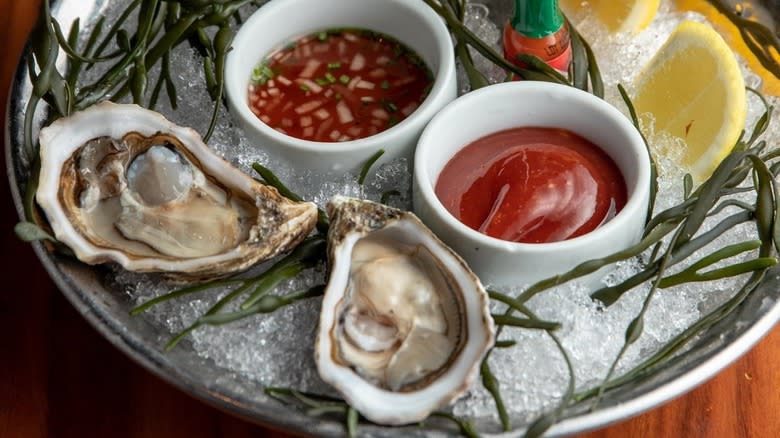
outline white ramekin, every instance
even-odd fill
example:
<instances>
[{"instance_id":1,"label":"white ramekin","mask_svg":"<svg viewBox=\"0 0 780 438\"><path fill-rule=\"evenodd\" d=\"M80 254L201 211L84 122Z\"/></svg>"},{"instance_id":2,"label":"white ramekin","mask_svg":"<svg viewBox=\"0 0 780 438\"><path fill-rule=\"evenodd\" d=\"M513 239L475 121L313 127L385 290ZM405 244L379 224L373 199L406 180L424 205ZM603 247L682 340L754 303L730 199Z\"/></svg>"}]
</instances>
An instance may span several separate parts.
<instances>
[{"instance_id":1,"label":"white ramekin","mask_svg":"<svg viewBox=\"0 0 780 438\"><path fill-rule=\"evenodd\" d=\"M650 178L650 159L641 136L628 119L614 107L591 94L566 86L542 82L522 81L490 86L470 93L455 100L434 117L421 136L414 158L414 210L424 222L467 261L484 283L496 286L526 285L567 271L584 261L605 256L630 246L641 237L648 209ZM622 173L627 186L627 202L623 209L609 222L587 234L561 242L534 244L510 242L487 236L466 226L447 211L434 192L436 181L445 164L464 146L491 133L522 126L563 128L582 136L603 149L615 162ZM595 284L596 274L583 279L586 284Z\"/></svg>"},{"instance_id":2,"label":"white ramekin","mask_svg":"<svg viewBox=\"0 0 780 438\"><path fill-rule=\"evenodd\" d=\"M378 164L400 157L411 159L414 147L424 127L439 110L456 97L457 89L452 41L446 26L439 16L423 2L418 0L272 0L257 11L242 25L233 42L233 47L226 62L226 94L231 111L244 130L247 137L274 157L285 161L292 167L311 170L325 179L333 178L348 172L355 172L381 148L385 153ZM323 30L342 27L362 28L386 34L398 40L416 52L426 63L433 73L435 82L428 96L417 110L397 125L376 135L352 141L328 143L303 140L280 133L259 120L248 106L248 88L252 71L266 56L299 37Z\"/></svg>"}]
</instances>

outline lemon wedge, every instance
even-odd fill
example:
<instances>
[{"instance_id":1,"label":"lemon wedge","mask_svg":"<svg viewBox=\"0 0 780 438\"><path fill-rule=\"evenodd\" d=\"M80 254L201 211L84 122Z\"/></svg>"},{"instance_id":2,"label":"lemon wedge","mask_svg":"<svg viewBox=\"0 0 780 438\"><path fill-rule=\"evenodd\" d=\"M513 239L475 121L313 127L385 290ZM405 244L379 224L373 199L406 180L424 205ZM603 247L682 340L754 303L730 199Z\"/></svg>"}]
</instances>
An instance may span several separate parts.
<instances>
[{"instance_id":1,"label":"lemon wedge","mask_svg":"<svg viewBox=\"0 0 780 438\"><path fill-rule=\"evenodd\" d=\"M655 16L660 4L660 0L564 0L560 2L562 10L569 15L579 7L589 7L593 14L612 32L638 32L646 28Z\"/></svg>"},{"instance_id":2,"label":"lemon wedge","mask_svg":"<svg viewBox=\"0 0 780 438\"><path fill-rule=\"evenodd\" d=\"M639 115L651 113L655 132L665 132L683 140L688 147L681 153L681 163L696 181L704 181L731 150L745 125L746 113L746 92L742 75L734 54L718 33L708 25L690 21L681 23L640 74L634 84L635 94L633 102Z\"/></svg>"}]
</instances>

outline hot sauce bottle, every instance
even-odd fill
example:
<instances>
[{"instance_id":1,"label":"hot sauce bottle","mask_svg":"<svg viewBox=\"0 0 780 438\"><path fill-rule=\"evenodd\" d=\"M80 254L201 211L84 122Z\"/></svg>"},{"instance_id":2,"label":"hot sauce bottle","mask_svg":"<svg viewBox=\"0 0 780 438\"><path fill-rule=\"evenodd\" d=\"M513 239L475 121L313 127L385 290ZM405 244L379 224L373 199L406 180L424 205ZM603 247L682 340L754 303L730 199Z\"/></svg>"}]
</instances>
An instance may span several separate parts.
<instances>
[{"instance_id":1,"label":"hot sauce bottle","mask_svg":"<svg viewBox=\"0 0 780 438\"><path fill-rule=\"evenodd\" d=\"M572 55L571 51L569 30L565 20L558 6L558 0L515 0L514 15L505 23L503 35L504 57L508 60L520 66L524 66L516 57L520 54L526 54L535 55L560 72L567 73Z\"/></svg>"}]
</instances>

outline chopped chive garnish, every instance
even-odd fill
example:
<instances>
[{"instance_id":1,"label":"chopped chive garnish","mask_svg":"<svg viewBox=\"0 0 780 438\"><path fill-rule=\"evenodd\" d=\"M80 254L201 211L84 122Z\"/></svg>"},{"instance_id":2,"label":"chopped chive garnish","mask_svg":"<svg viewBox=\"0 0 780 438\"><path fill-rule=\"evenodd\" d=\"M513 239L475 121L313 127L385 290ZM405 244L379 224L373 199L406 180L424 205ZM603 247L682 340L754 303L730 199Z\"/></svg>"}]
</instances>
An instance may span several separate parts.
<instances>
[{"instance_id":1,"label":"chopped chive garnish","mask_svg":"<svg viewBox=\"0 0 780 438\"><path fill-rule=\"evenodd\" d=\"M399 120L397 116L393 114L391 114L389 119L388 122L388 128L389 128L399 123Z\"/></svg>"},{"instance_id":2,"label":"chopped chive garnish","mask_svg":"<svg viewBox=\"0 0 780 438\"><path fill-rule=\"evenodd\" d=\"M328 83L328 81L326 79L318 77L319 78L315 78L315 81L318 85L323 86L327 85Z\"/></svg>"},{"instance_id":3,"label":"chopped chive garnish","mask_svg":"<svg viewBox=\"0 0 780 438\"><path fill-rule=\"evenodd\" d=\"M386 90L390 88L390 84L389 81L385 80L380 85L382 89Z\"/></svg>"},{"instance_id":4,"label":"chopped chive garnish","mask_svg":"<svg viewBox=\"0 0 780 438\"><path fill-rule=\"evenodd\" d=\"M341 83L346 85L347 84L350 82L350 78L348 75L342 74L339 78L339 80Z\"/></svg>"},{"instance_id":5,"label":"chopped chive garnish","mask_svg":"<svg viewBox=\"0 0 780 438\"><path fill-rule=\"evenodd\" d=\"M334 83L337 81L336 77L329 72L326 72L325 75L325 77L329 83Z\"/></svg>"},{"instance_id":6,"label":"chopped chive garnish","mask_svg":"<svg viewBox=\"0 0 780 438\"><path fill-rule=\"evenodd\" d=\"M308 86L304 84L301 84L299 88L303 91L306 92L308 92L310 90Z\"/></svg>"},{"instance_id":7,"label":"chopped chive garnish","mask_svg":"<svg viewBox=\"0 0 780 438\"><path fill-rule=\"evenodd\" d=\"M389 112L392 113L396 112L398 109L397 105L393 102L387 99L380 99L379 103Z\"/></svg>"},{"instance_id":8,"label":"chopped chive garnish","mask_svg":"<svg viewBox=\"0 0 780 438\"><path fill-rule=\"evenodd\" d=\"M328 38L328 33L324 31L322 32L320 32L317 37L320 41L326 41Z\"/></svg>"},{"instance_id":9,"label":"chopped chive garnish","mask_svg":"<svg viewBox=\"0 0 780 438\"><path fill-rule=\"evenodd\" d=\"M259 67L257 67L253 69L252 74L252 81L257 82L261 80L263 76L262 73L262 72Z\"/></svg>"},{"instance_id":10,"label":"chopped chive garnish","mask_svg":"<svg viewBox=\"0 0 780 438\"><path fill-rule=\"evenodd\" d=\"M264 65L260 67L260 68L263 73L263 76L267 77L269 79L273 78L275 74L273 70L271 70L271 68L266 65Z\"/></svg>"},{"instance_id":11,"label":"chopped chive garnish","mask_svg":"<svg viewBox=\"0 0 780 438\"><path fill-rule=\"evenodd\" d=\"M341 63L339 62L330 62L332 63L328 63L328 69L337 69L341 67Z\"/></svg>"},{"instance_id":12,"label":"chopped chive garnish","mask_svg":"<svg viewBox=\"0 0 780 438\"><path fill-rule=\"evenodd\" d=\"M251 77L252 81L258 85L264 85L269 79L273 78L274 72L267 65L263 64L256 67L252 70L252 75Z\"/></svg>"},{"instance_id":13,"label":"chopped chive garnish","mask_svg":"<svg viewBox=\"0 0 780 438\"><path fill-rule=\"evenodd\" d=\"M342 95L339 93L338 92L335 96L336 101L337 100L341 100L342 99Z\"/></svg>"}]
</instances>

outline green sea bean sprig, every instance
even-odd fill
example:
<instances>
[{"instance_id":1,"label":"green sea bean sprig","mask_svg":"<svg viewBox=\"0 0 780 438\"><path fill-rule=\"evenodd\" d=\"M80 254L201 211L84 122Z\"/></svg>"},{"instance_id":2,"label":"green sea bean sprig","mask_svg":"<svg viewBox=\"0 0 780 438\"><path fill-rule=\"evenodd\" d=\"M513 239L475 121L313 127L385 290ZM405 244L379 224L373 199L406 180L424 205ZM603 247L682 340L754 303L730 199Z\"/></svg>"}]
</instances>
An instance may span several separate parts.
<instances>
[{"instance_id":1,"label":"green sea bean sprig","mask_svg":"<svg viewBox=\"0 0 780 438\"><path fill-rule=\"evenodd\" d=\"M315 417L326 415L339 415L343 416L347 436L351 438L357 436L357 429L360 416L357 411L344 401L337 398L295 390L296 389L277 387L267 387L264 392L269 396L285 404L296 405L303 407L307 415Z\"/></svg>"},{"instance_id":2,"label":"green sea bean sprig","mask_svg":"<svg viewBox=\"0 0 780 438\"><path fill-rule=\"evenodd\" d=\"M292 251L259 275L244 279L215 280L199 285L178 289L148 301L131 310L131 315L137 315L155 306L173 299L202 292L208 292L228 287L234 288L221 298L193 323L175 335L164 347L170 351L191 332L204 325L220 325L254 315L273 312L287 305L322 294L322 286L316 286L308 290L284 296L270 295L274 288L283 281L294 278L303 271L313 268L324 263L326 242L324 235L318 234L306 239ZM223 313L222 310L242 296L246 297L237 310Z\"/></svg>"}]
</instances>

